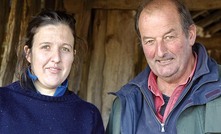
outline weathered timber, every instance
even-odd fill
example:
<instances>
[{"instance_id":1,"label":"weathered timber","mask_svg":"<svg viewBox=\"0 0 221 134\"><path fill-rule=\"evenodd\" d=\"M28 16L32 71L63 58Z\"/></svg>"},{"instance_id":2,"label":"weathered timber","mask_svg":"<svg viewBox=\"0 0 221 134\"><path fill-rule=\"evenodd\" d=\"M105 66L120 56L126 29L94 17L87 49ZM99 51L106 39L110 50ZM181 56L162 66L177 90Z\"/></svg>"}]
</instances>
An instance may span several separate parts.
<instances>
[{"instance_id":1,"label":"weathered timber","mask_svg":"<svg viewBox=\"0 0 221 134\"><path fill-rule=\"evenodd\" d=\"M195 23L200 26L205 27L213 23L214 22L215 22L221 19L221 10L220 10L216 12L203 19L202 19L199 21Z\"/></svg>"},{"instance_id":2,"label":"weathered timber","mask_svg":"<svg viewBox=\"0 0 221 134\"><path fill-rule=\"evenodd\" d=\"M207 10L202 10L200 11L193 11L191 14L193 19L194 19L208 12Z\"/></svg>"},{"instance_id":3,"label":"weathered timber","mask_svg":"<svg viewBox=\"0 0 221 134\"><path fill-rule=\"evenodd\" d=\"M77 57L74 58L77 60L78 60L78 64L73 67L70 77L71 82L72 81L69 85L69 88L75 92L76 92L83 98L87 98L87 87L88 71L89 63L86 56L84 56L87 48L88 42L87 43L88 38L88 34L90 30L91 16L91 10L87 10L83 8L88 4L84 2L86 1L81 1L80 5L77 5L80 7L81 11L77 14L75 15L76 23L76 31L77 35L82 39L81 44L76 46L77 52ZM65 6L65 10L67 5L63 5ZM83 62L86 61L86 63ZM72 11L71 9L70 11ZM87 59L84 59L85 58Z\"/></svg>"},{"instance_id":4,"label":"weathered timber","mask_svg":"<svg viewBox=\"0 0 221 134\"><path fill-rule=\"evenodd\" d=\"M102 102L103 82L103 70L106 56L105 55L105 42L106 36L107 30L106 32L107 26L107 11L99 10L98 10L94 12L94 20L93 24L92 39L88 41L92 43L89 45L90 57L89 55L90 63L89 72L88 76L87 95L87 100L93 103L100 109L102 108Z\"/></svg>"},{"instance_id":5,"label":"weathered timber","mask_svg":"<svg viewBox=\"0 0 221 134\"><path fill-rule=\"evenodd\" d=\"M127 11L127 12L120 10L109 10L107 16L107 31L105 39L105 61L103 71L103 83L102 106L102 115L104 122L105 126L106 125L109 115L109 114L114 97L115 96L109 95L108 94L109 92L113 92L118 90L131 79L134 77L135 64L134 62L136 61L135 48L138 47L135 43L136 43L136 35L133 27L134 23L133 19L135 14L135 12L131 11Z\"/></svg>"},{"instance_id":6,"label":"weathered timber","mask_svg":"<svg viewBox=\"0 0 221 134\"><path fill-rule=\"evenodd\" d=\"M221 47L220 48L221 42L221 35L216 35L218 36L214 36L210 38L203 38L197 37L196 41L201 43L205 46L207 50L212 49L220 49Z\"/></svg>"},{"instance_id":7,"label":"weathered timber","mask_svg":"<svg viewBox=\"0 0 221 134\"><path fill-rule=\"evenodd\" d=\"M219 31L221 31L221 23L217 23L214 25L210 26L207 30L210 35L212 35ZM214 34L214 36L215 36L215 35ZM220 38L221 38L221 37L220 36Z\"/></svg>"},{"instance_id":8,"label":"weathered timber","mask_svg":"<svg viewBox=\"0 0 221 134\"><path fill-rule=\"evenodd\" d=\"M0 66L1 68L2 58L3 60L3 55L2 55L4 52L3 42L6 35L5 36L6 32L6 26L9 15L10 5L10 1L6 0L1 0L0 9L1 9L0 16Z\"/></svg>"},{"instance_id":9,"label":"weathered timber","mask_svg":"<svg viewBox=\"0 0 221 134\"><path fill-rule=\"evenodd\" d=\"M11 12L10 12L7 24L7 34L5 39L3 43L5 49L4 52L4 57L2 61L2 65L0 69L1 74L0 72L1 85L5 85L11 83L11 80L12 82L14 76L16 63L17 59L16 54L16 50L15 48L17 47L19 38L19 34L14 34L16 33L20 33L20 28L22 13L23 1L21 0L13 0L11 4Z\"/></svg>"},{"instance_id":10,"label":"weathered timber","mask_svg":"<svg viewBox=\"0 0 221 134\"><path fill-rule=\"evenodd\" d=\"M86 5L85 9L127 9L132 10L137 9L137 8L142 0L75 0L73 3L72 0L64 0L65 8L71 11L79 12L79 8L77 5L83 1L87 1L88 5ZM220 9L221 7L221 1L219 0L182 0L187 6L189 9L194 11L199 10L217 9Z\"/></svg>"}]
</instances>

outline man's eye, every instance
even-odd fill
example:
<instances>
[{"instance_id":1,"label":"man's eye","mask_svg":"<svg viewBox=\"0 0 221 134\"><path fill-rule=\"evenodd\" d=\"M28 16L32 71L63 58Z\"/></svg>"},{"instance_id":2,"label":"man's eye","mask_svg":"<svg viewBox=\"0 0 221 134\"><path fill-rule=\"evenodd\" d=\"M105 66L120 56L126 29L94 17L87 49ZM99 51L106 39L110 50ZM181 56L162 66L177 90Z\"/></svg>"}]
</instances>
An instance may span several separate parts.
<instances>
[{"instance_id":1,"label":"man's eye","mask_svg":"<svg viewBox=\"0 0 221 134\"><path fill-rule=\"evenodd\" d=\"M174 39L174 36L167 36L166 35L165 40L170 40Z\"/></svg>"},{"instance_id":2,"label":"man's eye","mask_svg":"<svg viewBox=\"0 0 221 134\"><path fill-rule=\"evenodd\" d=\"M152 45L154 42L154 40L145 40L144 43L144 45Z\"/></svg>"}]
</instances>

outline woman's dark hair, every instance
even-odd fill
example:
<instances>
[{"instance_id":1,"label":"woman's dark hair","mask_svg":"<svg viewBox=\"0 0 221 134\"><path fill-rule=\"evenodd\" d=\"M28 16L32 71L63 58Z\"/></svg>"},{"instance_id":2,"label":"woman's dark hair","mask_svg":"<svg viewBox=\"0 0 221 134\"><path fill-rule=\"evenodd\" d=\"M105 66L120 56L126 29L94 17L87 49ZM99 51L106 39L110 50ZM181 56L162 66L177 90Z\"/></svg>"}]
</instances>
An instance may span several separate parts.
<instances>
[{"instance_id":1,"label":"woman's dark hair","mask_svg":"<svg viewBox=\"0 0 221 134\"><path fill-rule=\"evenodd\" d=\"M29 68L30 64L27 60L26 57L26 55L24 50L24 46L27 45L30 50L32 49L34 36L39 28L46 25L51 25L64 24L70 27L71 30L74 38L74 48L75 50L76 40L78 38L75 33L75 22L76 22L73 16L74 15L69 14L64 11L55 11L47 10L43 9L38 15L32 18L32 19L28 24L26 32L26 35L24 43L20 44L19 47L17 54L18 58L18 62L17 71L18 71L17 75L18 79L22 80L27 78L26 73L27 68Z\"/></svg>"}]
</instances>

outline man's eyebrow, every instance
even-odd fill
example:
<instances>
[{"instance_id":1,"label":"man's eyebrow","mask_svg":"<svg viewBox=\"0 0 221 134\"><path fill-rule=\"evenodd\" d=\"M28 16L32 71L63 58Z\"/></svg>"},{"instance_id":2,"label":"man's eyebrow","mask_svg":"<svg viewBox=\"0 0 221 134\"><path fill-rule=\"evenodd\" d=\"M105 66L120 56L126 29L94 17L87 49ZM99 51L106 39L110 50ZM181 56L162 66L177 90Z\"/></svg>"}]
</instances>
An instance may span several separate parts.
<instances>
[{"instance_id":1,"label":"man's eyebrow","mask_svg":"<svg viewBox=\"0 0 221 134\"><path fill-rule=\"evenodd\" d=\"M175 31L175 29L170 29L169 31L163 34L164 35L171 33ZM151 37L145 36L141 39L153 39L155 37Z\"/></svg>"},{"instance_id":2,"label":"man's eyebrow","mask_svg":"<svg viewBox=\"0 0 221 134\"><path fill-rule=\"evenodd\" d=\"M165 35L171 33L175 31L175 29L170 29L169 31L164 34Z\"/></svg>"},{"instance_id":3,"label":"man's eyebrow","mask_svg":"<svg viewBox=\"0 0 221 134\"><path fill-rule=\"evenodd\" d=\"M143 40L148 39L153 39L153 37L149 37L145 36L142 38Z\"/></svg>"}]
</instances>

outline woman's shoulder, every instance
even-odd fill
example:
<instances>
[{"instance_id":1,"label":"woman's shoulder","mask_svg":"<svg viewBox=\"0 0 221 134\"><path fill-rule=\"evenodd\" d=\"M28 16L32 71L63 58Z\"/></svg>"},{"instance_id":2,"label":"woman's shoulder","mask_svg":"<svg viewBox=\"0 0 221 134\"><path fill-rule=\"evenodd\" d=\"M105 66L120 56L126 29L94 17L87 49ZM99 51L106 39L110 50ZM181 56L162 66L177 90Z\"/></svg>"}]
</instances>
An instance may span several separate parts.
<instances>
[{"instance_id":1,"label":"woman's shoulder","mask_svg":"<svg viewBox=\"0 0 221 134\"><path fill-rule=\"evenodd\" d=\"M16 82L13 82L4 86L0 87L0 93L5 92L6 92L16 89L20 89L21 87L18 81L14 81Z\"/></svg>"},{"instance_id":2,"label":"woman's shoulder","mask_svg":"<svg viewBox=\"0 0 221 134\"><path fill-rule=\"evenodd\" d=\"M80 108L87 110L90 112L94 113L95 111L95 113L100 111L98 109L93 103L92 105L92 103L85 100L79 97L78 98L78 102L77 106Z\"/></svg>"}]
</instances>

